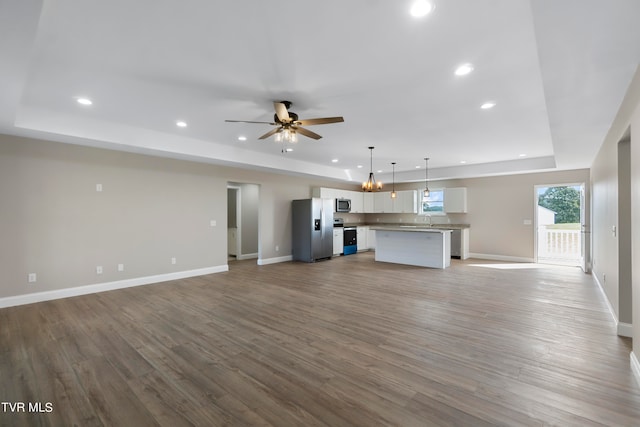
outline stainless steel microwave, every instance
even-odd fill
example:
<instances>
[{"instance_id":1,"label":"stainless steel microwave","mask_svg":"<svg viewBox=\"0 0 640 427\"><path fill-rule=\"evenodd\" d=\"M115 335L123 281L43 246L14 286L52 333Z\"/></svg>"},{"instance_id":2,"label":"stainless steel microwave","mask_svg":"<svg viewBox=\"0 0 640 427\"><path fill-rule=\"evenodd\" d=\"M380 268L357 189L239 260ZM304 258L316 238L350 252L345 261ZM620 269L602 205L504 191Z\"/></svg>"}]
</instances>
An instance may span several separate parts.
<instances>
[{"instance_id":1,"label":"stainless steel microwave","mask_svg":"<svg viewBox=\"0 0 640 427\"><path fill-rule=\"evenodd\" d=\"M351 210L351 199L337 198L335 204L335 212L350 212Z\"/></svg>"}]
</instances>

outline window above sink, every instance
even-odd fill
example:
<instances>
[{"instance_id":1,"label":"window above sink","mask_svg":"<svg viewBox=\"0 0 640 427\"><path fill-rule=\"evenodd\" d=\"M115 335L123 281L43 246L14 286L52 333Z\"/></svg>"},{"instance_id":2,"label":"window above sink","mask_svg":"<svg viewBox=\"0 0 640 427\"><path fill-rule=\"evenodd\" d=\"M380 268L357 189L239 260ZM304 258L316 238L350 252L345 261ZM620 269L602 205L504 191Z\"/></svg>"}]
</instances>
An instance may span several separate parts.
<instances>
[{"instance_id":1,"label":"window above sink","mask_svg":"<svg viewBox=\"0 0 640 427\"><path fill-rule=\"evenodd\" d=\"M424 215L434 216L441 215L445 215L444 208L444 189L440 188L441 189L430 189L428 198L424 198L423 191L420 191L419 196L419 214Z\"/></svg>"}]
</instances>

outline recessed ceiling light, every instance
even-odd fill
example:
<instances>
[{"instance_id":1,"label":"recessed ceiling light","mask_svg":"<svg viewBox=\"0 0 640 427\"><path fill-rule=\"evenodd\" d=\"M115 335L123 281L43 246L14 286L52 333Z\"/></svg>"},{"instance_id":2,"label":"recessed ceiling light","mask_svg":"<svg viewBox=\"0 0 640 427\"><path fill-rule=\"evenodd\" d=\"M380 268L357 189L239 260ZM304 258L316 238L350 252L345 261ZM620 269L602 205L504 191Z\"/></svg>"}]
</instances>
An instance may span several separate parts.
<instances>
[{"instance_id":1,"label":"recessed ceiling light","mask_svg":"<svg viewBox=\"0 0 640 427\"><path fill-rule=\"evenodd\" d=\"M246 141L247 139L247 137L245 136L239 136L238 139L240 141Z\"/></svg>"},{"instance_id":2,"label":"recessed ceiling light","mask_svg":"<svg viewBox=\"0 0 640 427\"><path fill-rule=\"evenodd\" d=\"M468 63L460 65L457 69L456 67L455 74L455 75L459 76L463 76L468 74L472 72L474 69L473 65L469 63Z\"/></svg>"},{"instance_id":3,"label":"recessed ceiling light","mask_svg":"<svg viewBox=\"0 0 640 427\"><path fill-rule=\"evenodd\" d=\"M377 170L377 173L381 173L384 171L381 170Z\"/></svg>"},{"instance_id":4,"label":"recessed ceiling light","mask_svg":"<svg viewBox=\"0 0 640 427\"><path fill-rule=\"evenodd\" d=\"M519 154L519 157L525 157L528 155L526 154L522 153L524 154Z\"/></svg>"},{"instance_id":5,"label":"recessed ceiling light","mask_svg":"<svg viewBox=\"0 0 640 427\"><path fill-rule=\"evenodd\" d=\"M286 148L285 150L286 152L290 152L294 151L293 148Z\"/></svg>"},{"instance_id":6,"label":"recessed ceiling light","mask_svg":"<svg viewBox=\"0 0 640 427\"><path fill-rule=\"evenodd\" d=\"M418 165L414 167L416 168L417 169L418 169L422 166Z\"/></svg>"},{"instance_id":7,"label":"recessed ceiling light","mask_svg":"<svg viewBox=\"0 0 640 427\"><path fill-rule=\"evenodd\" d=\"M465 164L468 163L464 160L461 160L460 163L461 164Z\"/></svg>"},{"instance_id":8,"label":"recessed ceiling light","mask_svg":"<svg viewBox=\"0 0 640 427\"><path fill-rule=\"evenodd\" d=\"M331 161L332 163L336 163L340 160L336 159L332 159Z\"/></svg>"},{"instance_id":9,"label":"recessed ceiling light","mask_svg":"<svg viewBox=\"0 0 640 427\"><path fill-rule=\"evenodd\" d=\"M359 169L364 167L362 166L364 165L357 165L357 169L358 167Z\"/></svg>"},{"instance_id":10,"label":"recessed ceiling light","mask_svg":"<svg viewBox=\"0 0 640 427\"><path fill-rule=\"evenodd\" d=\"M425 16L431 12L435 8L432 4L425 0L417 0L412 5L410 10L410 14L415 17L421 17Z\"/></svg>"},{"instance_id":11,"label":"recessed ceiling light","mask_svg":"<svg viewBox=\"0 0 640 427\"><path fill-rule=\"evenodd\" d=\"M187 123L183 121L177 121L176 124L179 127L183 127L181 128L187 127Z\"/></svg>"},{"instance_id":12,"label":"recessed ceiling light","mask_svg":"<svg viewBox=\"0 0 640 427\"><path fill-rule=\"evenodd\" d=\"M82 97L78 98L77 97L77 102L82 105L89 106L87 105L92 105L92 101L90 99Z\"/></svg>"},{"instance_id":13,"label":"recessed ceiling light","mask_svg":"<svg viewBox=\"0 0 640 427\"><path fill-rule=\"evenodd\" d=\"M484 102L486 103L482 104L480 108L483 109L490 109L494 107L495 107L496 104L493 102Z\"/></svg>"}]
</instances>

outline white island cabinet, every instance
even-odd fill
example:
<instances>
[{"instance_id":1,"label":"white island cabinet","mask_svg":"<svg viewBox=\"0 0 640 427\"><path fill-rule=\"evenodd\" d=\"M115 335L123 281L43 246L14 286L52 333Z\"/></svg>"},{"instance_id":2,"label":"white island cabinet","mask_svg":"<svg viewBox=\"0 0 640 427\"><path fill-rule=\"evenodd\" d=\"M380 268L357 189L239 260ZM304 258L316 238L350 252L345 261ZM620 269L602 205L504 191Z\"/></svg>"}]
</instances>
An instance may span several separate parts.
<instances>
[{"instance_id":1,"label":"white island cabinet","mask_svg":"<svg viewBox=\"0 0 640 427\"><path fill-rule=\"evenodd\" d=\"M410 227L371 227L375 232L376 245L375 260L377 261L411 265L443 269L450 266L451 258L451 230Z\"/></svg>"}]
</instances>

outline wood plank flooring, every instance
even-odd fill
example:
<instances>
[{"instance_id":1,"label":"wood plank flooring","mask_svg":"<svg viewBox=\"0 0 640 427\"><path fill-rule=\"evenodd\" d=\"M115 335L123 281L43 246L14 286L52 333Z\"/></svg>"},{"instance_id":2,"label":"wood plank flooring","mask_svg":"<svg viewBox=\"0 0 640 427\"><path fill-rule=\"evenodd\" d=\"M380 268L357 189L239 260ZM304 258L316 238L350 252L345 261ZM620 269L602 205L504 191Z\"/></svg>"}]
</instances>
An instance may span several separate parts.
<instances>
[{"instance_id":1,"label":"wood plank flooring","mask_svg":"<svg viewBox=\"0 0 640 427\"><path fill-rule=\"evenodd\" d=\"M292 262L257 267L255 260L231 262L229 272L0 310L0 402L51 402L52 412L12 412L0 406L0 426L189 426L484 426L493 425L516 426L640 426L640 390L629 367L630 341L617 336L605 302L589 276L571 267L499 268L501 264L472 260L453 260L450 269L438 270L374 262L371 252L310 264Z\"/></svg>"}]
</instances>

